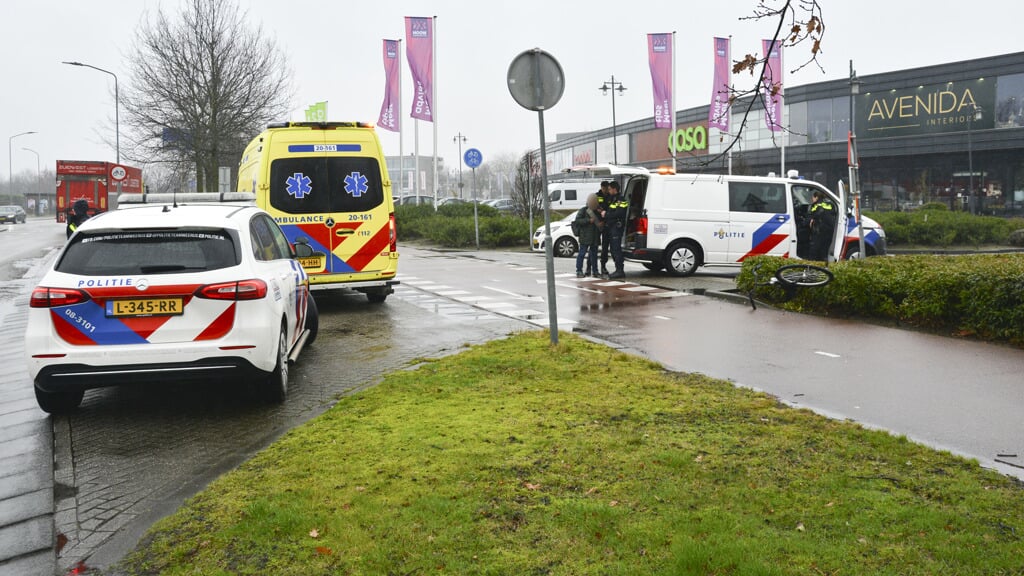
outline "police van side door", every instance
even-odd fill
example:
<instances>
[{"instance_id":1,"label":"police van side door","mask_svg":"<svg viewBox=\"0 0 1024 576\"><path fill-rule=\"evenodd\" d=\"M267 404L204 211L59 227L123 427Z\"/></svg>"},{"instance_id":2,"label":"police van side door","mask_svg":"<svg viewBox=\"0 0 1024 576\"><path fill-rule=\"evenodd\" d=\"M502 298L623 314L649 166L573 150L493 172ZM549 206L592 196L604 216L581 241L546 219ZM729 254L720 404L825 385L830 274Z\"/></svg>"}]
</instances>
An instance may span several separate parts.
<instances>
[{"instance_id":1,"label":"police van side door","mask_svg":"<svg viewBox=\"0 0 1024 576\"><path fill-rule=\"evenodd\" d=\"M725 233L729 235L728 242L728 262L739 263L750 257L758 255L788 256L790 248L790 239L795 233L794 225L785 184L777 181L730 181L728 183L730 227Z\"/></svg>"}]
</instances>

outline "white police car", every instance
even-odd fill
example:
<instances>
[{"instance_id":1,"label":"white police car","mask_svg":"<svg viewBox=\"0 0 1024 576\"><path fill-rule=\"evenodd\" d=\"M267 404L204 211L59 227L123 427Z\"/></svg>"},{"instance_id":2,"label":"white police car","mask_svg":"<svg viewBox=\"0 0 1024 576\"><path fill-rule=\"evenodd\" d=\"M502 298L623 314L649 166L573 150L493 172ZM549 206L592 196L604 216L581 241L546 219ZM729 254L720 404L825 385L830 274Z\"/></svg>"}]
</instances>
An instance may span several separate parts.
<instances>
[{"instance_id":1,"label":"white police car","mask_svg":"<svg viewBox=\"0 0 1024 576\"><path fill-rule=\"evenodd\" d=\"M573 212L561 219L550 223L553 251L554 257L571 257L575 256L579 246L578 240L573 233L571 225L576 216L577 211ZM542 225L535 230L532 241L532 251L545 252L544 239L546 228Z\"/></svg>"},{"instance_id":2,"label":"white police car","mask_svg":"<svg viewBox=\"0 0 1024 576\"><path fill-rule=\"evenodd\" d=\"M143 382L195 380L224 381L227 377L256 378L271 400L283 401L288 387L288 366L315 337L318 327L317 309L309 293L307 276L296 257L313 253L307 244L290 245L273 218L249 201L253 196L242 194L244 203L194 203L183 197L169 204L147 204L110 211L93 217L79 227L31 294L25 351L39 406L46 412L59 413L77 409L87 389Z\"/></svg>"}]
</instances>

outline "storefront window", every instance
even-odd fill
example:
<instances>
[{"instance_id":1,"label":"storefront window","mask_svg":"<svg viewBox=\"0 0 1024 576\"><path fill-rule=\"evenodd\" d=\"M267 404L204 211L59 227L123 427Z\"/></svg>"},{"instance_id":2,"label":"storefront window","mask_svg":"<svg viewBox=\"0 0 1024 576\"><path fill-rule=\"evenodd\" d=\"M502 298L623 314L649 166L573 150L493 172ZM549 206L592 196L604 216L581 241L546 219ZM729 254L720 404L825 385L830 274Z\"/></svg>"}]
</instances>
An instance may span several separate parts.
<instances>
[{"instance_id":1,"label":"storefront window","mask_svg":"<svg viewBox=\"0 0 1024 576\"><path fill-rule=\"evenodd\" d=\"M1024 74L1016 74L1012 75L1001 76L997 79L996 102L996 128L1011 128L1024 126Z\"/></svg>"},{"instance_id":2,"label":"storefront window","mask_svg":"<svg viewBox=\"0 0 1024 576\"><path fill-rule=\"evenodd\" d=\"M815 100L807 102L807 133L808 143L822 143L832 141L832 103L831 99L825 99L823 100Z\"/></svg>"}]
</instances>

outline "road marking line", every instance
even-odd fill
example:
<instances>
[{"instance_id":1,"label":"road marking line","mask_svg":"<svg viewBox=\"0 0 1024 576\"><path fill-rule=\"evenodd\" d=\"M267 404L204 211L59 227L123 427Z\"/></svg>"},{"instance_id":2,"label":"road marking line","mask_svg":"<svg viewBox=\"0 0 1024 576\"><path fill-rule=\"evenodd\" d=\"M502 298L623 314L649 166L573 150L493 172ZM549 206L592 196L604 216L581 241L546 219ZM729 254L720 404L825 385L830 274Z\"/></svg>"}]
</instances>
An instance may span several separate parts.
<instances>
[{"instance_id":1,"label":"road marking line","mask_svg":"<svg viewBox=\"0 0 1024 576\"><path fill-rule=\"evenodd\" d=\"M838 354L830 353L822 351L815 351L814 354L825 356L831 358L839 358L842 357Z\"/></svg>"}]
</instances>

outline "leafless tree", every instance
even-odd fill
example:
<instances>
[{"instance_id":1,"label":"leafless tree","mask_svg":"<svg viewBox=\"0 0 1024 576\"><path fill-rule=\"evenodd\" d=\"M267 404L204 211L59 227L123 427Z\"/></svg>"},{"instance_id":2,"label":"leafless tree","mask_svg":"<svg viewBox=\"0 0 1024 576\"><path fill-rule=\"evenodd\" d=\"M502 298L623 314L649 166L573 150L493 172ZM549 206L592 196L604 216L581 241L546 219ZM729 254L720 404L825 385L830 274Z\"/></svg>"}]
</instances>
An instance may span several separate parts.
<instances>
[{"instance_id":1,"label":"leafless tree","mask_svg":"<svg viewBox=\"0 0 1024 576\"><path fill-rule=\"evenodd\" d=\"M510 196L513 202L514 211L517 215L529 215L532 204L534 213L543 208L543 195L547 192L543 190L544 184L542 177L539 153L526 152L520 159L515 171L514 185Z\"/></svg>"},{"instance_id":2,"label":"leafless tree","mask_svg":"<svg viewBox=\"0 0 1024 576\"><path fill-rule=\"evenodd\" d=\"M129 56L130 83L120 98L126 117L129 146L126 156L142 165L160 164L163 173L170 173L181 182L194 171L197 190L217 190L219 166L237 167L245 145L271 121L285 118L291 106L291 72L285 56L259 26L254 30L233 0L190 0L176 17L169 16L160 8L152 20L147 18L137 31L137 39Z\"/></svg>"}]
</instances>

